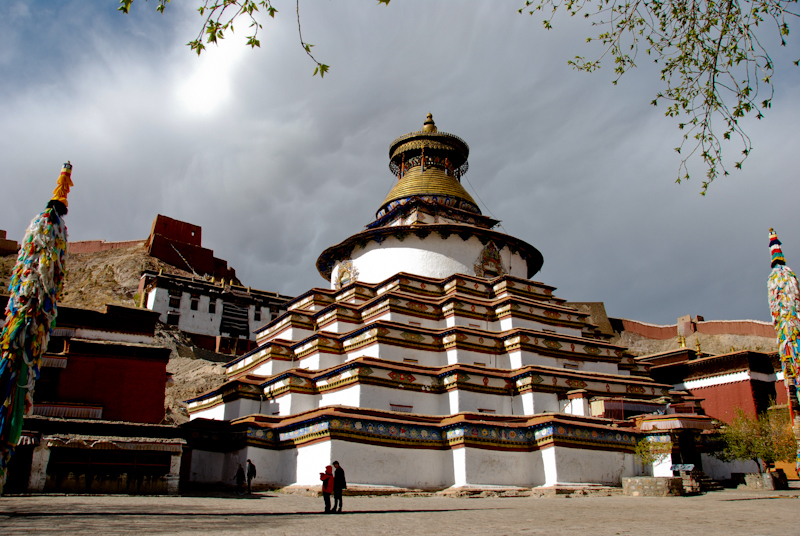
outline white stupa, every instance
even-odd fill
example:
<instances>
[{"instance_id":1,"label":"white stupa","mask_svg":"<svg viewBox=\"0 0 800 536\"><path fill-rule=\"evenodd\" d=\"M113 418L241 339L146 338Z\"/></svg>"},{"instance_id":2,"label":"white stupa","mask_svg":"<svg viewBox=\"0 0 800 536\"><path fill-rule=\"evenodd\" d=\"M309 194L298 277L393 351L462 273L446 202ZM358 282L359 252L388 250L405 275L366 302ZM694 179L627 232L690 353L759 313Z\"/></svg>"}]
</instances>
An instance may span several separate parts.
<instances>
[{"instance_id":1,"label":"white stupa","mask_svg":"<svg viewBox=\"0 0 800 536\"><path fill-rule=\"evenodd\" d=\"M257 349L226 364L228 383L189 401L192 481L226 482L239 463L251 458L258 468L258 483L279 486L318 486L320 471L335 458L345 467L350 485L429 489L469 486L533 487L580 483L620 484L620 478L642 473L632 452L639 437L632 422L591 416L593 408L610 399L635 398L640 406L657 408L671 388L638 373L632 357L610 342L582 314L551 294L555 288L530 280L543 265L542 254L526 242L493 229L498 221L483 215L460 181L468 168L469 146L456 136L438 131L429 113L422 130L398 138L390 146L390 169L399 179L366 229L321 253L316 266L330 287L312 289L287 304L288 311L257 332Z\"/></svg>"}]
</instances>

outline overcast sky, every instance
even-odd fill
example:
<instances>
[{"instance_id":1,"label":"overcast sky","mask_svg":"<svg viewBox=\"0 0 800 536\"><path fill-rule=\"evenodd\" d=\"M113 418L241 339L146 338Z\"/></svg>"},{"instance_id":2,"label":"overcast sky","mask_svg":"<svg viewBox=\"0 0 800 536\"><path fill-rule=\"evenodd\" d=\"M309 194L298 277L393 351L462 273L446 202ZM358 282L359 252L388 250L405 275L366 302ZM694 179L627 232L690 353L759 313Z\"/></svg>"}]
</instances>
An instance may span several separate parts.
<instances>
[{"instance_id":1,"label":"overcast sky","mask_svg":"<svg viewBox=\"0 0 800 536\"><path fill-rule=\"evenodd\" d=\"M775 56L777 90L772 109L763 121L746 123L755 148L743 169L715 182L706 197L700 197L702 167L688 183L676 186L680 133L675 122L649 104L660 88L657 70L646 64L613 87L611 62L594 75L572 71L566 60L594 52L584 41L593 32L586 21L557 19L554 31L544 31L539 20L515 11L523 2L454 1L450 2L394 1L387 7L371 2L301 2L303 36L331 72L323 79L311 76L314 66L299 45L294 2L275 0L276 20L262 18L261 49L244 48L245 23L219 47L211 46L199 59L184 45L196 36L201 21L191 0L171 2L162 16L155 12L156 2L136 1L128 17L116 11L117 2L8 1L0 3L0 196L0 227L16 240L50 197L62 162L72 160L74 182L67 219L71 240L132 240L146 237L157 213L203 226L203 244L230 263L246 285L293 295L326 283L314 268L318 254L369 224L395 178L388 169L388 146L395 137L420 129L429 111L440 130L460 136L470 144L470 170L463 183L485 212L502 220L505 232L523 239L542 251L545 266L535 279L558 287L557 295L571 301L604 301L609 315L665 324L686 313L712 319L769 319L766 282L769 273L768 228L776 227L789 265L800 269L798 210L799 131L797 38ZM732 157L742 148L732 143L725 148Z\"/></svg>"}]
</instances>

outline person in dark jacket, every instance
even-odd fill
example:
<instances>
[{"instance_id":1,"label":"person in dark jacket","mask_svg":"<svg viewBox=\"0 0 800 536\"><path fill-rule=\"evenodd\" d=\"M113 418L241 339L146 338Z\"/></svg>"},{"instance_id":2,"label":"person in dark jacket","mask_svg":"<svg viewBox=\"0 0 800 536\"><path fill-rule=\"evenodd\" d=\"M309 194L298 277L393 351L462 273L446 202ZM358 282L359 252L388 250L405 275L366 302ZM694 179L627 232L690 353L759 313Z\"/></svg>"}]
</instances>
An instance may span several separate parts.
<instances>
[{"instance_id":1,"label":"person in dark jacket","mask_svg":"<svg viewBox=\"0 0 800 536\"><path fill-rule=\"evenodd\" d=\"M242 495L244 494L243 489L246 477L245 476L245 472L243 467L241 463L238 466L238 470L233 478L236 482L237 486L237 494Z\"/></svg>"},{"instance_id":2,"label":"person in dark jacket","mask_svg":"<svg viewBox=\"0 0 800 536\"><path fill-rule=\"evenodd\" d=\"M324 473L320 473L320 478L322 482L322 490L325 507L324 513L331 513L330 497L334 487L334 478L332 466L328 465Z\"/></svg>"},{"instance_id":3,"label":"person in dark jacket","mask_svg":"<svg viewBox=\"0 0 800 536\"><path fill-rule=\"evenodd\" d=\"M246 472L247 484L248 494L251 494L251 484L252 480L256 477L256 467L249 458L247 461L247 468Z\"/></svg>"},{"instance_id":4,"label":"person in dark jacket","mask_svg":"<svg viewBox=\"0 0 800 536\"><path fill-rule=\"evenodd\" d=\"M344 470L341 467L338 461L334 461L333 466L335 469L334 473L333 492L334 497L333 512L338 513L342 512L342 491L347 488Z\"/></svg>"}]
</instances>

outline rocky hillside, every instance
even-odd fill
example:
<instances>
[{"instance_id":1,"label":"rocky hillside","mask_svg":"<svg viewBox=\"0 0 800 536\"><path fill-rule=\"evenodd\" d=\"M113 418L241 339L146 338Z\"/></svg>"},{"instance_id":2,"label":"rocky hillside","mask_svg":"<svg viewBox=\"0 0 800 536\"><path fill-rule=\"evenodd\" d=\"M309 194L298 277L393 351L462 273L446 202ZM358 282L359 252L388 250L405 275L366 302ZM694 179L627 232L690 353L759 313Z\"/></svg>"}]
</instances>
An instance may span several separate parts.
<instances>
[{"instance_id":1,"label":"rocky hillside","mask_svg":"<svg viewBox=\"0 0 800 536\"><path fill-rule=\"evenodd\" d=\"M686 347L696 349L697 340L699 342L701 351L714 354L719 354L742 350L750 350L766 352L774 352L778 350L776 339L747 335L711 335L703 333L695 333L686 337ZM680 348L677 336L670 339L660 340L646 338L639 334L626 331L617 334L610 342L627 347L632 354L639 356L653 354Z\"/></svg>"}]
</instances>

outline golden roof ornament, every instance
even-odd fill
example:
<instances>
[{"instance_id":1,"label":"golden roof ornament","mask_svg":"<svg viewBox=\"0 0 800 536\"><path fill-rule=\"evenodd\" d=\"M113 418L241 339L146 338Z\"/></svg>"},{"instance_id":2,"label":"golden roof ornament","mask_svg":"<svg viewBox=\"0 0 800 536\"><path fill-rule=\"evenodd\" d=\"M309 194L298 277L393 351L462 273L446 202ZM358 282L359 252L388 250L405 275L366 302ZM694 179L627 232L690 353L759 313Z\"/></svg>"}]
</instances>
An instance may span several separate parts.
<instances>
[{"instance_id":1,"label":"golden roof ornament","mask_svg":"<svg viewBox=\"0 0 800 536\"><path fill-rule=\"evenodd\" d=\"M423 132L431 132L435 133L439 131L438 130L432 117L432 113L428 113L425 121L423 125Z\"/></svg>"},{"instance_id":2,"label":"golden roof ornament","mask_svg":"<svg viewBox=\"0 0 800 536\"><path fill-rule=\"evenodd\" d=\"M461 184L461 178L468 170L469 147L464 140L452 134L438 131L431 113L428 113L422 130L409 133L394 140L390 146L390 169L394 175L398 177L398 181L381 204L378 215L395 205L413 197L435 199L437 203L479 214L480 210L474 200Z\"/></svg>"}]
</instances>

